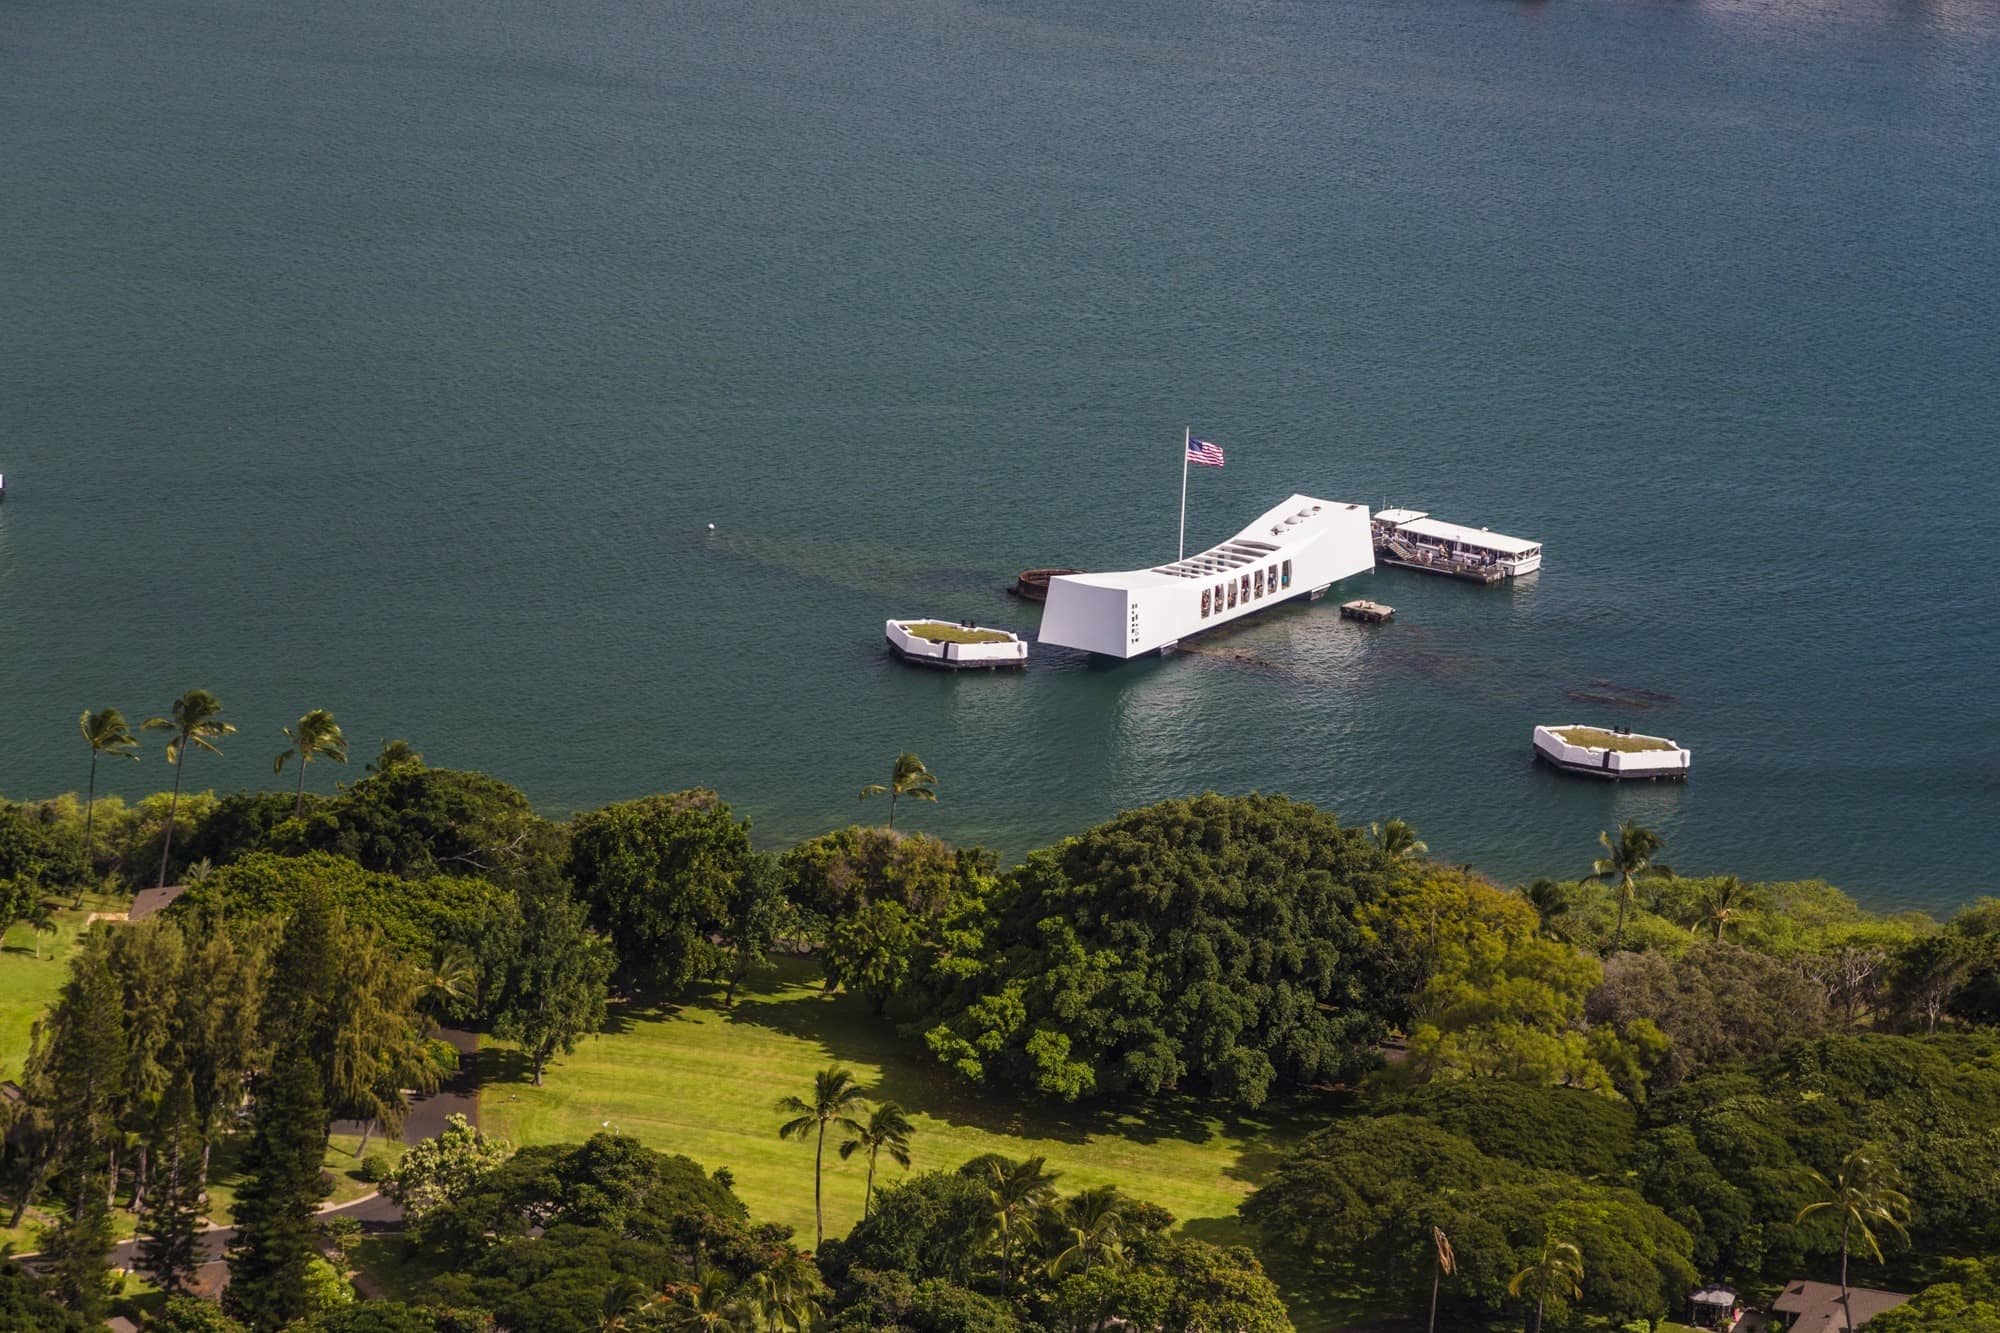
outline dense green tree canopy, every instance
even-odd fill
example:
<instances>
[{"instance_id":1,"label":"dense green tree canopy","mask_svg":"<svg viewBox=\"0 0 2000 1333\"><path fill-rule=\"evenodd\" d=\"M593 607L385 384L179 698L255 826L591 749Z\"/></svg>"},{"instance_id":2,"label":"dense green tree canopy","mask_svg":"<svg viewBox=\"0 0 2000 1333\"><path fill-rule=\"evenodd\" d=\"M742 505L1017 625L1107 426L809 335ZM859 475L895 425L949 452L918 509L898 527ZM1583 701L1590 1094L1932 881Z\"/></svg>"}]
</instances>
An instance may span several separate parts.
<instances>
[{"instance_id":1,"label":"dense green tree canopy","mask_svg":"<svg viewBox=\"0 0 2000 1333\"><path fill-rule=\"evenodd\" d=\"M1943 1279L1924 1288L1907 1304L1875 1317L1868 1326L1879 1333L2000 1333L2000 1259L1949 1261Z\"/></svg>"},{"instance_id":2,"label":"dense green tree canopy","mask_svg":"<svg viewBox=\"0 0 2000 1333\"><path fill-rule=\"evenodd\" d=\"M473 875L513 887L552 885L560 875L562 828L534 814L522 792L484 773L399 764L361 780L332 798L308 806L301 821L275 830L271 850L290 853L322 851L345 857L371 870L416 878L444 875Z\"/></svg>"},{"instance_id":3,"label":"dense green tree canopy","mask_svg":"<svg viewBox=\"0 0 2000 1333\"><path fill-rule=\"evenodd\" d=\"M45 805L26 805L0 801L0 880L19 878L36 884L70 884L81 877L86 867L80 829L57 817L57 812Z\"/></svg>"},{"instance_id":4,"label":"dense green tree canopy","mask_svg":"<svg viewBox=\"0 0 2000 1333\"><path fill-rule=\"evenodd\" d=\"M639 985L671 992L719 971L722 959L711 938L727 930L735 887L750 861L749 824L733 818L729 808L712 791L694 790L615 804L576 818L570 842L569 873L597 928L606 933L619 957L623 973Z\"/></svg>"},{"instance_id":5,"label":"dense green tree canopy","mask_svg":"<svg viewBox=\"0 0 2000 1333\"><path fill-rule=\"evenodd\" d=\"M1443 1229L1457 1254L1459 1274L1445 1290L1448 1301L1497 1309L1507 1305L1509 1279L1533 1261L1553 1218L1584 1253L1584 1308L1617 1319L1658 1317L1676 1308L1695 1280L1692 1238L1684 1228L1634 1192L1484 1154L1467 1138L1410 1113L1344 1119L1308 1138L1282 1163L1275 1177L1247 1201L1242 1212L1274 1242L1331 1275L1427 1295L1432 1272L1431 1227ZM1572 1132L1597 1127L1595 1118L1554 1109L1554 1100L1543 1109L1551 1121L1567 1119ZM1492 1138L1520 1150L1518 1125ZM1438 1102L1437 1110L1457 1118L1472 1107Z\"/></svg>"},{"instance_id":6,"label":"dense green tree canopy","mask_svg":"<svg viewBox=\"0 0 2000 1333\"><path fill-rule=\"evenodd\" d=\"M1428 1085L1385 1100L1376 1107L1377 1114L1407 1114L1469 1141L1481 1153L1526 1165L1553 1169L1590 1178L1612 1179L1624 1172L1634 1145L1637 1116L1627 1103L1575 1088L1536 1086L1501 1080L1470 1080Z\"/></svg>"},{"instance_id":7,"label":"dense green tree canopy","mask_svg":"<svg viewBox=\"0 0 2000 1333\"><path fill-rule=\"evenodd\" d=\"M366 869L346 858L325 853L288 856L257 852L215 871L177 900L169 912L179 918L215 914L226 920L284 917L309 888L323 892L350 924L374 928L401 955L413 961L428 961L441 950L464 948L481 954L512 951L519 928L514 894L484 879L457 874L407 878ZM482 988L487 990L504 958L494 957L483 967Z\"/></svg>"},{"instance_id":8,"label":"dense green tree canopy","mask_svg":"<svg viewBox=\"0 0 2000 1333\"><path fill-rule=\"evenodd\" d=\"M1621 953L1606 961L1603 981L1585 1000L1585 1016L1594 1023L1620 1025L1639 1019L1653 1020L1672 1040L1671 1053L1655 1073L1656 1083L1669 1086L1689 1076L1733 1060L1754 1059L1774 1053L1789 1042L1825 1034L1832 1021L1823 990L1803 977L1794 964L1725 942L1702 944L1671 960L1658 954Z\"/></svg>"},{"instance_id":9,"label":"dense green tree canopy","mask_svg":"<svg viewBox=\"0 0 2000 1333\"><path fill-rule=\"evenodd\" d=\"M1259 1106L1276 1086L1350 1077L1369 1066L1371 1046L1403 1004L1386 949L1368 939L1357 921L1358 910L1381 894L1393 866L1365 837L1308 806L1278 797L1205 796L1138 809L1033 856L1002 882L981 969L963 981L924 1035L934 1054L966 1077L1061 1097L1199 1086L1240 1105Z\"/></svg>"}]
</instances>

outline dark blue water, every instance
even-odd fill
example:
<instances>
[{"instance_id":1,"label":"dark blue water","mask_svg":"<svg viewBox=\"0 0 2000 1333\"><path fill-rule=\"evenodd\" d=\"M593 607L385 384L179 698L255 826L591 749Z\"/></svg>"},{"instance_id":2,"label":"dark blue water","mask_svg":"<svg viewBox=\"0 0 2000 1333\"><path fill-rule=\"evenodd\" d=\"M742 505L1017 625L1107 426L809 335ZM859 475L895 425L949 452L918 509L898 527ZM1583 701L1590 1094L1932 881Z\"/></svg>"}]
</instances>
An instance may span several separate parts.
<instances>
[{"instance_id":1,"label":"dark blue water","mask_svg":"<svg viewBox=\"0 0 2000 1333\"><path fill-rule=\"evenodd\" d=\"M1407 815L1440 855L1509 876L1581 870L1600 827L1633 816L1663 828L1678 867L1834 879L1874 904L1943 907L1992 888L2000 850L2000 150L2000 9L1996 4L1185 0L738 0L320 4L0 0L0 747L0 790L20 796L82 785L81 708L155 712L190 684L216 689L244 730L190 779L225 787L267 784L282 722L330 706L361 749L406 734L435 761L498 771L555 813L658 787L717 785L775 842L856 817L855 790L912 747L940 773L942 801L911 822L1017 854L1128 805L1206 788L1284 790L1360 819ZM1228 449L1229 467L1192 478L1190 545L1218 539L1288 492L1409 505L1546 542L1545 572L1497 591L1384 572L1341 588L1400 608L1380 630L1288 608L1215 642L1232 652L1098 669L1053 656L1019 678L946 679L894 667L878 649L885 615L935 613L1031 628L1035 617L998 590L1023 565L1134 566L1171 555L1183 424ZM1574 719L1665 732L1697 752L1690 785L1607 789L1533 768L1531 726ZM167 782L158 753L116 775L129 792Z\"/></svg>"}]
</instances>

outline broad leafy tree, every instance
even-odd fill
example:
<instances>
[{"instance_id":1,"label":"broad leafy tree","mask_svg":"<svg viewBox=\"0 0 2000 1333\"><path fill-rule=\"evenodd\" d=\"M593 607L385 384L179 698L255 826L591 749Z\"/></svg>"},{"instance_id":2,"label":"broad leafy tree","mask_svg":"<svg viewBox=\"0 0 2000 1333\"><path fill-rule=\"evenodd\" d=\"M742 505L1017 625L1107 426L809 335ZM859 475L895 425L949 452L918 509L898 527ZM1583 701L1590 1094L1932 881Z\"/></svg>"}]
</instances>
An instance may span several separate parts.
<instances>
[{"instance_id":1,"label":"broad leafy tree","mask_svg":"<svg viewBox=\"0 0 2000 1333\"><path fill-rule=\"evenodd\" d=\"M236 731L235 725L222 719L222 704L212 692L198 688L187 691L173 703L169 715L149 718L142 723L142 729L172 732L166 750L167 761L174 766L175 776L172 799L167 818L157 884L165 887L170 862L174 827L178 814L185 759L190 748L202 749L218 756L222 753L214 740Z\"/></svg>"},{"instance_id":2,"label":"broad leafy tree","mask_svg":"<svg viewBox=\"0 0 2000 1333\"><path fill-rule=\"evenodd\" d=\"M295 816L303 813L303 788L308 764L322 758L345 765L348 757L347 743L332 713L325 709L314 709L301 716L295 724L281 729L289 745L274 758L274 773L281 773L288 760L297 760L298 775L294 809Z\"/></svg>"},{"instance_id":3,"label":"broad leafy tree","mask_svg":"<svg viewBox=\"0 0 2000 1333\"><path fill-rule=\"evenodd\" d=\"M504 1163L513 1153L507 1140L488 1138L462 1115L450 1115L444 1132L412 1146L383 1183L383 1192L398 1204L412 1221L421 1221L425 1215L470 1193L487 1174Z\"/></svg>"},{"instance_id":4,"label":"broad leafy tree","mask_svg":"<svg viewBox=\"0 0 2000 1333\"><path fill-rule=\"evenodd\" d=\"M712 938L728 930L732 900L751 857L748 822L737 820L713 791L695 790L616 804L577 817L572 828L569 869L578 894L590 905L594 924L610 938L625 975L640 985L671 993L719 970L720 956Z\"/></svg>"},{"instance_id":5,"label":"broad leafy tree","mask_svg":"<svg viewBox=\"0 0 2000 1333\"><path fill-rule=\"evenodd\" d=\"M583 1036L601 1029L607 1013L606 988L616 960L607 942L589 927L584 906L555 891L529 894L523 900L520 945L508 966L496 1009L495 1034L520 1044L528 1058L534 1084L540 1087L547 1062L557 1054L571 1052Z\"/></svg>"},{"instance_id":6,"label":"broad leafy tree","mask_svg":"<svg viewBox=\"0 0 2000 1333\"><path fill-rule=\"evenodd\" d=\"M1372 1065L1371 1044L1407 1009L1408 958L1360 918L1405 869L1328 815L1280 797L1207 796L1139 809L1039 853L1004 879L989 908L994 919L972 966L955 974L924 1039L936 1056L968 1079L1069 1099L1128 1090L1146 1094L1193 1086L1244 1106L1259 1106L1278 1086L1353 1078Z\"/></svg>"}]
</instances>

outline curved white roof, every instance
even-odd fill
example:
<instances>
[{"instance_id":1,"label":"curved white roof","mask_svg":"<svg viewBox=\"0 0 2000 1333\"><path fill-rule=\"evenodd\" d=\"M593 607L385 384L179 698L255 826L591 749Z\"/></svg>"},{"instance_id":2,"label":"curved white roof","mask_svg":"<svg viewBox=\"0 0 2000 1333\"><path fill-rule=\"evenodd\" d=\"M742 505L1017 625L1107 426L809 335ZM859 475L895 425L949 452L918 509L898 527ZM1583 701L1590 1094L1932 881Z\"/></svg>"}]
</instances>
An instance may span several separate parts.
<instances>
[{"instance_id":1,"label":"curved white roof","mask_svg":"<svg viewBox=\"0 0 2000 1333\"><path fill-rule=\"evenodd\" d=\"M1537 549L1541 545L1538 541L1513 537L1480 528L1474 528L1425 517L1397 525L1401 531L1437 540L1459 543L1508 555L1521 555Z\"/></svg>"},{"instance_id":2,"label":"curved white roof","mask_svg":"<svg viewBox=\"0 0 2000 1333\"><path fill-rule=\"evenodd\" d=\"M1095 587L1127 589L1182 586L1184 580L1198 583L1287 554L1287 550L1307 544L1328 530L1335 515L1365 510L1363 506L1295 494L1258 518L1236 535L1203 551L1162 566L1129 571L1065 575L1053 580Z\"/></svg>"}]
</instances>

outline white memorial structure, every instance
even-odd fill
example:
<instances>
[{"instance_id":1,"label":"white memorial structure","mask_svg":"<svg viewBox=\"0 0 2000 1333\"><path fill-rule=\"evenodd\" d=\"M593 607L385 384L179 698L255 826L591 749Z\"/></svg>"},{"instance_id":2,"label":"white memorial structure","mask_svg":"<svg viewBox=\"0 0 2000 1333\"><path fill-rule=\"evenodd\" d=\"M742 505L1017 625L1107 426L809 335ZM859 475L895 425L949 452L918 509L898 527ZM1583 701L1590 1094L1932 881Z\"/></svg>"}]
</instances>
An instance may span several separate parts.
<instances>
[{"instance_id":1,"label":"white memorial structure","mask_svg":"<svg viewBox=\"0 0 2000 1333\"><path fill-rule=\"evenodd\" d=\"M1121 659L1171 648L1183 639L1296 597L1318 598L1335 582L1373 569L1375 558L1367 507L1295 494L1258 518L1235 536L1207 550L1158 567L1123 572L1070 574L1051 577L1038 641Z\"/></svg>"}]
</instances>

